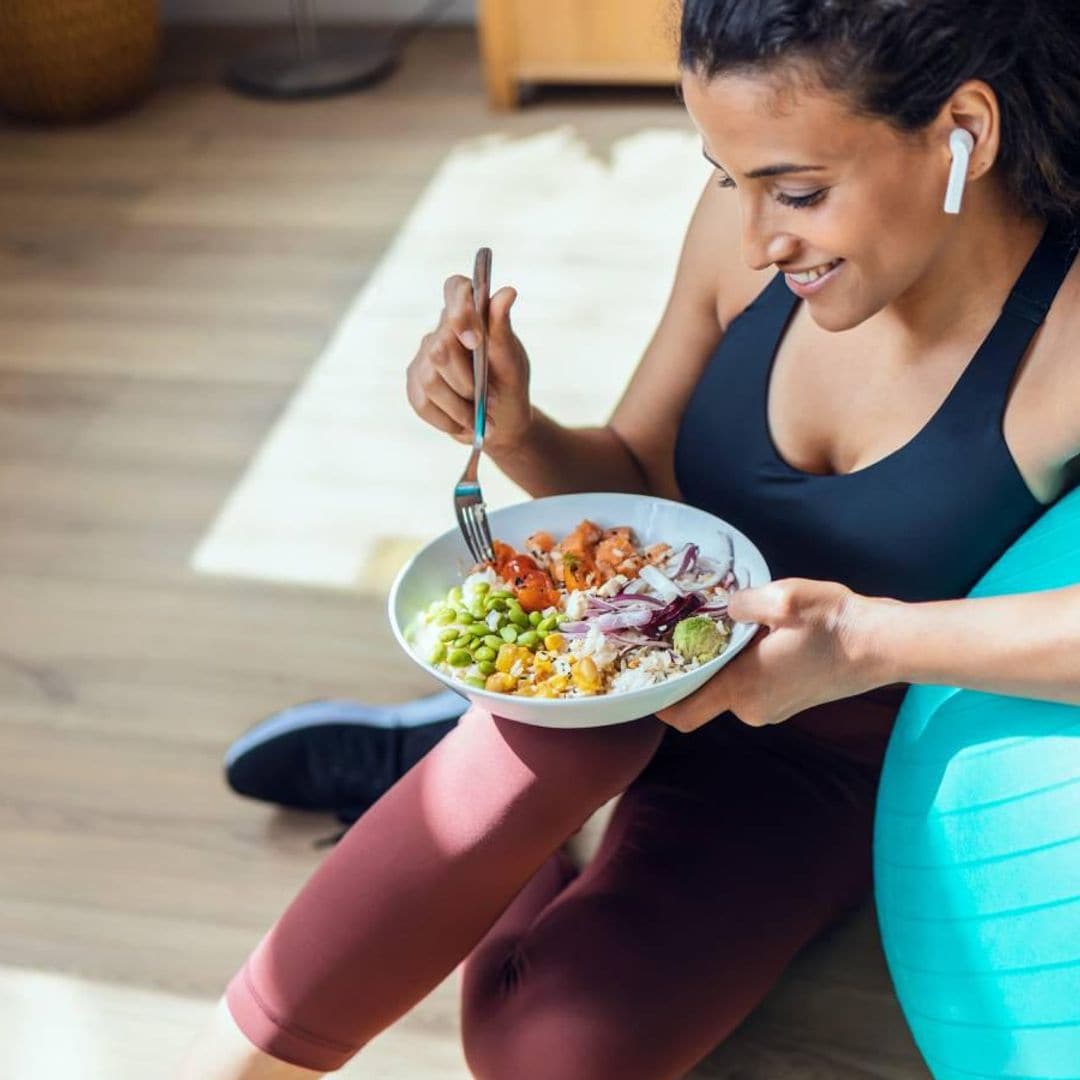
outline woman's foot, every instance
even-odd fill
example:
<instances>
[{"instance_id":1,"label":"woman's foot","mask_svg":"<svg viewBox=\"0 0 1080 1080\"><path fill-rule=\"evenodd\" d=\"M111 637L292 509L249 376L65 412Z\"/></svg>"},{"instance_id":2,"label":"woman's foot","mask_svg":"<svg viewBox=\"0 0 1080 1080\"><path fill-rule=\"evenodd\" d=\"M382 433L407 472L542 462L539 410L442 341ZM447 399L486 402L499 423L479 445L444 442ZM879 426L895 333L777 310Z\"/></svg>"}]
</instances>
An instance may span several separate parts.
<instances>
[{"instance_id":1,"label":"woman's foot","mask_svg":"<svg viewBox=\"0 0 1080 1080\"><path fill-rule=\"evenodd\" d=\"M390 707L374 706L351 700L314 701L290 707L261 721L229 746L224 759L226 782L238 794L287 806L335 812L345 822L354 821L453 728L470 703L455 692L445 691Z\"/></svg>"}]
</instances>

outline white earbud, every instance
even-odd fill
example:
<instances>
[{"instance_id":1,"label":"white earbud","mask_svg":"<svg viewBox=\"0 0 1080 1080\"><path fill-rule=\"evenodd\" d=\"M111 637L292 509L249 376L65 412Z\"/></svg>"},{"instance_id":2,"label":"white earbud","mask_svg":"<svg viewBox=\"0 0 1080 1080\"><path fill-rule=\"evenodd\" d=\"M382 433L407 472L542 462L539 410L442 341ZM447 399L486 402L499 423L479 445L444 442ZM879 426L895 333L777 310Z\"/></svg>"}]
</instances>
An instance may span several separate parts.
<instances>
[{"instance_id":1,"label":"white earbud","mask_svg":"<svg viewBox=\"0 0 1080 1080\"><path fill-rule=\"evenodd\" d=\"M945 213L959 214L971 155L974 145L973 135L965 129L958 127L953 129L950 135L949 143L952 159L944 205Z\"/></svg>"}]
</instances>

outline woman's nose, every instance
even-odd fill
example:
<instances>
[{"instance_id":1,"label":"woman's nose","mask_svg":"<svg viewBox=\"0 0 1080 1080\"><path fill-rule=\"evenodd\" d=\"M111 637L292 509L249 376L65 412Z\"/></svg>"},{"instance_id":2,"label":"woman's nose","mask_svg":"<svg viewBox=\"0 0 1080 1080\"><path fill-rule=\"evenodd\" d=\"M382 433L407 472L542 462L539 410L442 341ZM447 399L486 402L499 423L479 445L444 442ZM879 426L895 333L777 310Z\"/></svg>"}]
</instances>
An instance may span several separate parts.
<instances>
[{"instance_id":1,"label":"woman's nose","mask_svg":"<svg viewBox=\"0 0 1080 1080\"><path fill-rule=\"evenodd\" d=\"M795 254L798 244L797 239L789 234L770 227L767 218L757 212L744 210L741 244L744 261L753 270L763 270L773 265L790 261Z\"/></svg>"}]
</instances>

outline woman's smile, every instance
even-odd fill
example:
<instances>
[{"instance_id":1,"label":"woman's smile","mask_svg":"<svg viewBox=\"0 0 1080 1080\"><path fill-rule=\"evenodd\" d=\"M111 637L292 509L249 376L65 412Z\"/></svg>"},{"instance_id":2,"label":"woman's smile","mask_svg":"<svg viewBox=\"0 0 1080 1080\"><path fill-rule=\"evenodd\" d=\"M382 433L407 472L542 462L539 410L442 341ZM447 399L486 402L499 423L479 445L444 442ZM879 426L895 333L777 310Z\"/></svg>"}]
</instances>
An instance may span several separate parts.
<instances>
[{"instance_id":1,"label":"woman's smile","mask_svg":"<svg viewBox=\"0 0 1080 1080\"><path fill-rule=\"evenodd\" d=\"M793 270L785 271L785 279L788 287L800 297L807 298L820 293L830 282L836 278L845 261L840 258L832 261L802 270Z\"/></svg>"}]
</instances>

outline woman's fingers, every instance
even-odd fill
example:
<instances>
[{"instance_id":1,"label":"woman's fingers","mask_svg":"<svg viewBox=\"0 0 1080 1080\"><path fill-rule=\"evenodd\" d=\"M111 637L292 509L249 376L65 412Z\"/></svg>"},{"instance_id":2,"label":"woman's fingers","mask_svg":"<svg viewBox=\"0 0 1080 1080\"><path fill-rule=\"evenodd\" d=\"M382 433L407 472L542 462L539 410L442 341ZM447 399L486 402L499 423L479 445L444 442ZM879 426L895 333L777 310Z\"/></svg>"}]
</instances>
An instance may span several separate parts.
<instances>
[{"instance_id":1,"label":"woman's fingers","mask_svg":"<svg viewBox=\"0 0 1080 1080\"><path fill-rule=\"evenodd\" d=\"M429 352L432 365L438 374L458 396L470 402L473 398L474 392L474 381L472 361L471 357L460 344L455 336L445 330L437 332Z\"/></svg>"},{"instance_id":2,"label":"woman's fingers","mask_svg":"<svg viewBox=\"0 0 1080 1080\"><path fill-rule=\"evenodd\" d=\"M472 350L477 344L477 318L473 300L472 283L470 279L460 275L454 275L444 282L444 321L464 348Z\"/></svg>"},{"instance_id":3,"label":"woman's fingers","mask_svg":"<svg viewBox=\"0 0 1080 1080\"><path fill-rule=\"evenodd\" d=\"M472 441L472 426L466 428L456 422L429 399L416 409L417 415L427 423L438 430L450 435L461 442Z\"/></svg>"},{"instance_id":4,"label":"woman's fingers","mask_svg":"<svg viewBox=\"0 0 1080 1080\"><path fill-rule=\"evenodd\" d=\"M435 406L461 429L473 430L475 408L472 401L467 400L455 392L449 384L441 380L437 380L427 387L427 397Z\"/></svg>"}]
</instances>

